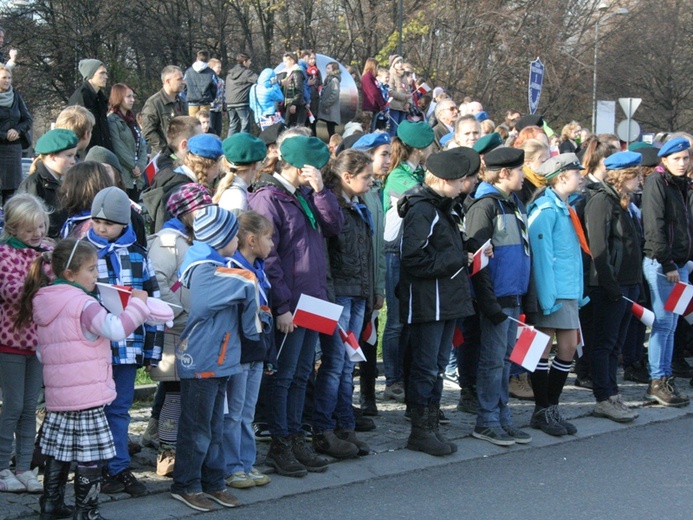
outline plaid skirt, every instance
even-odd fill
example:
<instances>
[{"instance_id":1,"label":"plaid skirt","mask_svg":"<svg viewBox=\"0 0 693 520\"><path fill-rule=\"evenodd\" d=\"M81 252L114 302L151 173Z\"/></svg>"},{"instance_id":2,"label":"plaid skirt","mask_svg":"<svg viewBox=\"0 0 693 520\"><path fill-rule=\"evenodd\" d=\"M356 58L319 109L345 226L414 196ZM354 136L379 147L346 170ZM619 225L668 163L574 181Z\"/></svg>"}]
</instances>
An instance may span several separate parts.
<instances>
[{"instance_id":1,"label":"plaid skirt","mask_svg":"<svg viewBox=\"0 0 693 520\"><path fill-rule=\"evenodd\" d=\"M47 456L51 456L60 461L69 462L92 462L112 459L116 454L113 438L103 407L98 407L81 411L47 412L43 425L43 432L40 443L42 453Z\"/></svg>"}]
</instances>

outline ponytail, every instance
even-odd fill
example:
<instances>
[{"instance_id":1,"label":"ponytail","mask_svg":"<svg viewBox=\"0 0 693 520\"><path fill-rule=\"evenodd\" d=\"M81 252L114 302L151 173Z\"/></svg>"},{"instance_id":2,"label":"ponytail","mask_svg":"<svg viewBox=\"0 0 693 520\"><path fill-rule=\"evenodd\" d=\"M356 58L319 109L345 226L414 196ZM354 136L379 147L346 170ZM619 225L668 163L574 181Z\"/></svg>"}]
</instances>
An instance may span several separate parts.
<instances>
[{"instance_id":1,"label":"ponytail","mask_svg":"<svg viewBox=\"0 0 693 520\"><path fill-rule=\"evenodd\" d=\"M413 152L414 148L406 144L398 137L393 137L391 145L391 162L389 170L386 175L386 178L392 171L403 163L407 161Z\"/></svg>"},{"instance_id":2,"label":"ponytail","mask_svg":"<svg viewBox=\"0 0 693 520\"><path fill-rule=\"evenodd\" d=\"M14 328L18 331L22 328L27 326L32 321L33 311L33 299L38 291L52 282L46 273L46 266L49 262L45 257L45 252L33 262L25 279L23 291L20 297L19 306L20 308L15 321Z\"/></svg>"}]
</instances>

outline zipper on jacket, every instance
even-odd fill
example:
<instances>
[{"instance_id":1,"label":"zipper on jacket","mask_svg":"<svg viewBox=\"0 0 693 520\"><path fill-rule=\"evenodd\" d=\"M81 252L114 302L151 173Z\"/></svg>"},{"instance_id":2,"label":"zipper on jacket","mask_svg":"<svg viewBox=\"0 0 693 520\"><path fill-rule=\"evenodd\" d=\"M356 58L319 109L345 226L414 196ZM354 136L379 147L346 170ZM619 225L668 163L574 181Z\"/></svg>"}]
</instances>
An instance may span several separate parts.
<instances>
[{"instance_id":1,"label":"zipper on jacket","mask_svg":"<svg viewBox=\"0 0 693 520\"><path fill-rule=\"evenodd\" d=\"M218 365L222 365L224 361L226 355L227 347L230 337L230 333L226 333L224 337L224 339L222 343L220 353L217 362Z\"/></svg>"}]
</instances>

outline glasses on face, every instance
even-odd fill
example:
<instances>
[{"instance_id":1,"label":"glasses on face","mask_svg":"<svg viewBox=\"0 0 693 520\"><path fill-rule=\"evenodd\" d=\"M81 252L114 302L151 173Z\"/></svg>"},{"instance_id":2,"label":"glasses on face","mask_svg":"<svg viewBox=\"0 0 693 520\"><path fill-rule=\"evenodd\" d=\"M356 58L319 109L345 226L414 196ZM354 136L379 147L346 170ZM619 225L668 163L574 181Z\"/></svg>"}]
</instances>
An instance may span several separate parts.
<instances>
[{"instance_id":1,"label":"glasses on face","mask_svg":"<svg viewBox=\"0 0 693 520\"><path fill-rule=\"evenodd\" d=\"M455 106L450 106L452 107L448 107L448 111L449 110L453 112L459 112L459 108Z\"/></svg>"}]
</instances>

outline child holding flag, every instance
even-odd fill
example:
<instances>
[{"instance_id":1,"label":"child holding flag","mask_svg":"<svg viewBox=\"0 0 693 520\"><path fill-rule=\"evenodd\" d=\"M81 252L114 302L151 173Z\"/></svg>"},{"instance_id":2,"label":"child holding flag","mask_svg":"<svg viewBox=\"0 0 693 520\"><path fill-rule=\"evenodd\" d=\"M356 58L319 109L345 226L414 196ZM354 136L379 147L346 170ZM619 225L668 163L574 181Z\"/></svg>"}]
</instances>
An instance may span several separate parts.
<instances>
[{"instance_id":1,"label":"child holding flag","mask_svg":"<svg viewBox=\"0 0 693 520\"><path fill-rule=\"evenodd\" d=\"M522 187L523 180L524 150L500 147L484 155L486 171L465 216L465 224L469 248L474 252L490 239L494 248L494 255L487 266L471 278L480 312L481 330L481 343L477 376L478 414L473 436L500 446L531 442L531 435L513 426L511 412L508 406L509 392L510 354L516 342L518 317L521 311L530 312L534 310L534 298L527 298L531 274L529 244L525 209L516 194Z\"/></svg>"},{"instance_id":2,"label":"child holding flag","mask_svg":"<svg viewBox=\"0 0 693 520\"><path fill-rule=\"evenodd\" d=\"M589 298L583 297L583 273L581 249L589 256L590 252L579 218L569 202L572 195L580 192L583 180L581 173L583 169L576 155L568 153L552 157L538 169L537 173L546 179L546 191L529 206L529 234L532 251L532 270L540 309L535 320L538 329L552 338L556 334L557 352L549 370L549 355L552 345L549 341L531 378L535 399L535 409L530 425L551 435L558 436L577 433L575 426L565 420L558 407L559 399L566 381L578 343L578 335L580 328L578 308L589 302Z\"/></svg>"},{"instance_id":3,"label":"child holding flag","mask_svg":"<svg viewBox=\"0 0 693 520\"><path fill-rule=\"evenodd\" d=\"M407 400L411 408L412 427L406 448L438 456L447 455L457 451L457 446L445 438L439 431L439 414L444 372L449 359L456 320L474 313L466 270L458 272L469 264L470 256L465 249L460 231L452 210L457 196L461 193L466 177L477 173L480 166L479 154L468 148L458 148L431 155L428 159L424 183L407 191L396 205L403 222L401 245L400 311L402 322L407 323L410 331L411 364L408 377Z\"/></svg>"},{"instance_id":4,"label":"child holding flag","mask_svg":"<svg viewBox=\"0 0 693 520\"><path fill-rule=\"evenodd\" d=\"M611 155L603 161L607 171L604 183L595 184L596 190L586 205L584 215L586 230L592 255L588 284L591 288L590 296L594 310L593 319L595 335L591 363L594 396L597 402L592 415L608 418L617 422L630 422L639 415L621 402L617 381L618 357L626 337L631 318L630 306L638 299L642 274L641 236L629 207L631 194L639 188L641 180L640 165L642 158L641 154L627 151Z\"/></svg>"},{"instance_id":5,"label":"child holding flag","mask_svg":"<svg viewBox=\"0 0 693 520\"><path fill-rule=\"evenodd\" d=\"M343 217L333 192L325 188L320 170L330 160L330 151L318 138L295 135L282 140L281 147L280 173L261 175L248 198L249 207L269 219L274 227L273 241L274 245L266 261L266 271L272 287L272 308L277 330L276 341L282 350L278 353L277 372L270 379L270 430L273 438L266 461L282 475L302 477L309 471L319 472L327 470L327 461L317 455L305 441L301 426L307 380L313 369L318 332L294 325L293 314L301 294L327 300L327 270L324 238L338 235L343 224Z\"/></svg>"},{"instance_id":6,"label":"child holding flag","mask_svg":"<svg viewBox=\"0 0 693 520\"><path fill-rule=\"evenodd\" d=\"M131 215L130 200L125 192L115 187L108 187L98 192L94 198L91 209L92 226L85 239L98 249L98 281L102 283L122 285L145 291L151 297L159 298L160 294L155 272L144 248L137 243L135 234L130 222ZM116 399L105 408L106 414L115 442L116 454L107 464L108 477L103 487L103 492L108 494L126 492L134 496L146 494L146 487L129 471L130 457L128 450L128 429L130 421L129 410L133 402L136 371L141 365L149 370L161 359L163 343L163 326L144 325L139 327L125 339L112 342L113 374L117 395Z\"/></svg>"}]
</instances>

